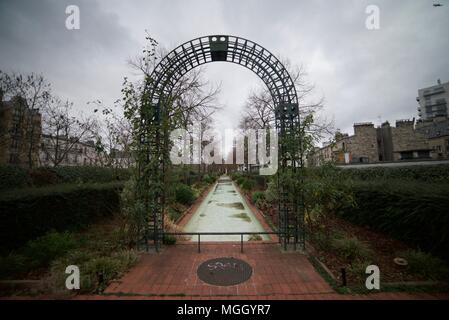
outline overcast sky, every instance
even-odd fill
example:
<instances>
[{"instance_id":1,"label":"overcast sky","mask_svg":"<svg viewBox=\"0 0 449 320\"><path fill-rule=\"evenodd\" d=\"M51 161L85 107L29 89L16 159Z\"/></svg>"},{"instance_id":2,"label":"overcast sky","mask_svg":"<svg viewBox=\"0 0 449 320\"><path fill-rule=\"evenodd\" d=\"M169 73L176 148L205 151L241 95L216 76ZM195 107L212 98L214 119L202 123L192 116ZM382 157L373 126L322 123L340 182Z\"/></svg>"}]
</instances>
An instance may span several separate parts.
<instances>
[{"instance_id":1,"label":"overcast sky","mask_svg":"<svg viewBox=\"0 0 449 320\"><path fill-rule=\"evenodd\" d=\"M89 113L93 107L85 103L98 98L108 102L119 98L123 77L133 74L126 61L140 53L145 39L145 29L167 49L171 49L184 42L196 37L213 34L229 34L245 37L258 43L277 55L288 58L295 64L302 64L308 72L308 80L316 86L316 95L325 97L324 117L334 120L336 128L352 133L352 123L370 121L374 122L417 117L417 88L436 84L438 78L445 82L449 80L449 1L405 0L376 1L346 0L336 1L298 0L286 1L262 0L194 1L150 0L142 1L100 0L96 1L62 0L38 0L32 1L0 0L0 69L6 71L43 73L52 84L55 93L74 102L78 109ZM232 64L216 63L205 66L206 78L223 86L218 102L226 107L219 117L221 127L232 127L236 124L249 91L261 86L261 81L248 70ZM369 30L365 27L366 7L375 3L380 9L380 30ZM69 5L78 5L80 9L80 30L67 30L65 8ZM443 7L432 7L434 2L443 3Z\"/></svg>"}]
</instances>

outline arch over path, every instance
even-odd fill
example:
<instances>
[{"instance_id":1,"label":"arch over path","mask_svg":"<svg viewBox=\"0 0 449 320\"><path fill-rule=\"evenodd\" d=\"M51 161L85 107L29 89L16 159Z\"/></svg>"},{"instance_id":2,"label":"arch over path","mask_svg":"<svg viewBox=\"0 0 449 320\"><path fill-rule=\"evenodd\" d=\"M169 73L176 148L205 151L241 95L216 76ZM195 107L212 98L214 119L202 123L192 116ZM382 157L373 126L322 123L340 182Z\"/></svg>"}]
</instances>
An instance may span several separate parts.
<instances>
[{"instance_id":1,"label":"arch over path","mask_svg":"<svg viewBox=\"0 0 449 320\"><path fill-rule=\"evenodd\" d=\"M161 142L168 138L161 125L166 120L165 105L178 81L193 68L212 62L228 62L238 64L254 72L266 85L274 102L276 125L279 139L278 158L278 177L287 171L296 172L296 168L303 166L301 152L300 118L298 107L298 99L294 83L289 73L283 65L271 52L254 42L243 38L227 35L210 35L191 40L180 45L165 56L155 68L151 75L146 79L144 101L141 106L141 125L146 129L140 137L141 156L137 159L140 170L140 183L151 191L146 199L147 209L151 213L147 218L143 232L143 241L153 240L157 250L161 243L164 230L163 217L165 197L164 180L165 168L170 162L161 147ZM288 242L304 245L303 208L300 196L291 197L292 193L298 196L301 188L279 184L279 238L286 250Z\"/></svg>"}]
</instances>

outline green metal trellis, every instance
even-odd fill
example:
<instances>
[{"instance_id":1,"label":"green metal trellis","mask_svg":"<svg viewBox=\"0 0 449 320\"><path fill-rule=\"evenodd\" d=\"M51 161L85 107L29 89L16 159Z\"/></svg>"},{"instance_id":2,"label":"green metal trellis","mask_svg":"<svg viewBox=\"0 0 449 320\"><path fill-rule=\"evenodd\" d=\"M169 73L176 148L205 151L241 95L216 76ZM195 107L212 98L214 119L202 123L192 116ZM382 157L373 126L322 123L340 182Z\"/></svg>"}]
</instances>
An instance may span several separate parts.
<instances>
[{"instance_id":1,"label":"green metal trellis","mask_svg":"<svg viewBox=\"0 0 449 320\"><path fill-rule=\"evenodd\" d=\"M165 197L164 182L165 169L169 162L168 157L161 146L161 142L168 138L163 125L166 116L164 108L177 82L187 73L194 68L210 62L228 62L238 64L254 72L266 85L273 99L276 109L276 127L279 137L278 178L288 171L296 176L303 165L300 130L300 119L298 107L298 99L294 82L286 69L278 59L266 49L254 42L243 38L227 35L212 35L193 39L179 46L166 55L158 64L146 82L145 93L145 102L141 107L141 125L146 129L140 139L140 144L145 150L146 157L140 160L140 175L139 180L146 190L151 190L143 196L149 213L144 222L144 227L140 227L146 247L151 239L157 251L161 247L164 232L163 217ZM279 184L279 239L285 250L290 243L304 247L304 210L301 184L303 175L299 173L299 183L292 185Z\"/></svg>"}]
</instances>

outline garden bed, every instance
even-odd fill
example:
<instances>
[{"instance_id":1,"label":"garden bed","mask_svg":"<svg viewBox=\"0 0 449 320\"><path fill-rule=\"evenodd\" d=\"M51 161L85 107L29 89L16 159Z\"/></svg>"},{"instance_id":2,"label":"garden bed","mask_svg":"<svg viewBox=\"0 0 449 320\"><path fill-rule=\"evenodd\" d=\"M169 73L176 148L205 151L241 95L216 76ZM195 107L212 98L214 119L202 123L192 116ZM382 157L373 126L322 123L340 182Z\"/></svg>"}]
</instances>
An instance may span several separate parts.
<instances>
[{"instance_id":1,"label":"garden bed","mask_svg":"<svg viewBox=\"0 0 449 320\"><path fill-rule=\"evenodd\" d=\"M348 287L364 288L367 275L365 273L366 267L371 264L379 266L380 272L381 286L388 283L397 285L409 283L411 285L433 284L447 281L447 266L440 260L427 254L414 250L402 242L365 227L357 226L338 218L328 218L324 223L323 229L329 230L330 234L329 239L324 239L322 231L310 235L311 254L325 265L334 278L338 286L343 283L341 268L345 268ZM393 261L397 257L413 259L413 261L408 261L408 266L400 266ZM348 258L349 253L354 256ZM337 242L340 246L333 244Z\"/></svg>"}]
</instances>

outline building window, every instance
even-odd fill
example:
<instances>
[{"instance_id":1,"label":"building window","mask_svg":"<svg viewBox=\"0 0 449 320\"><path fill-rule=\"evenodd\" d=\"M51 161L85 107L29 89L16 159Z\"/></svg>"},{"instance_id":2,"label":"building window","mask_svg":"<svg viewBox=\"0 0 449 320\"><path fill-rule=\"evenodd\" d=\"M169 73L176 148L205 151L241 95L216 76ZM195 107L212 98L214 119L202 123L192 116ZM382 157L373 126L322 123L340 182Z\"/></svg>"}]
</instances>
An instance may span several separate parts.
<instances>
[{"instance_id":1,"label":"building window","mask_svg":"<svg viewBox=\"0 0 449 320\"><path fill-rule=\"evenodd\" d=\"M369 158L367 157L360 157L359 160L360 163L369 163Z\"/></svg>"},{"instance_id":2,"label":"building window","mask_svg":"<svg viewBox=\"0 0 449 320\"><path fill-rule=\"evenodd\" d=\"M403 160L408 160L413 159L413 152L411 151L407 151L405 152L401 152L400 155L400 159Z\"/></svg>"},{"instance_id":3,"label":"building window","mask_svg":"<svg viewBox=\"0 0 449 320\"><path fill-rule=\"evenodd\" d=\"M418 158L423 159L430 158L430 154L429 151L418 151Z\"/></svg>"}]
</instances>

